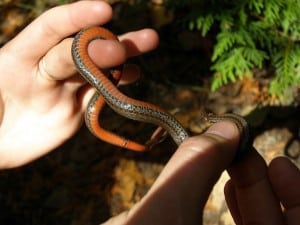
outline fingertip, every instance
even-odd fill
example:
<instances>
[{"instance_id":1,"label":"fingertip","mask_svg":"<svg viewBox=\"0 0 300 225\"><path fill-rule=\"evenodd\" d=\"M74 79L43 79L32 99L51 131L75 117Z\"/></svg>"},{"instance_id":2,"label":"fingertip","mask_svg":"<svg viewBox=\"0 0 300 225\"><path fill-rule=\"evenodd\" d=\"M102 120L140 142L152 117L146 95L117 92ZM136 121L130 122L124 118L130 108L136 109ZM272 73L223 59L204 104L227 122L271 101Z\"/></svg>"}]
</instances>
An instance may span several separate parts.
<instances>
[{"instance_id":1,"label":"fingertip","mask_svg":"<svg viewBox=\"0 0 300 225\"><path fill-rule=\"evenodd\" d=\"M142 30L130 32L120 36L119 38L121 42L126 46L127 52L128 57L131 57L154 50L158 45L159 43L159 37L156 31L152 29L148 28Z\"/></svg>"},{"instance_id":2,"label":"fingertip","mask_svg":"<svg viewBox=\"0 0 300 225\"><path fill-rule=\"evenodd\" d=\"M94 40L89 44L88 48L88 52L92 59L99 67L104 68L108 68L123 64L126 61L127 57L126 49L118 41L112 40Z\"/></svg>"},{"instance_id":3,"label":"fingertip","mask_svg":"<svg viewBox=\"0 0 300 225\"><path fill-rule=\"evenodd\" d=\"M103 1L90 1L93 5L92 9L95 14L97 15L101 15L101 17L105 16L107 21L111 19L113 14L113 10L111 6L107 2Z\"/></svg>"},{"instance_id":4,"label":"fingertip","mask_svg":"<svg viewBox=\"0 0 300 225\"><path fill-rule=\"evenodd\" d=\"M178 150L182 154L184 154L186 158L193 158L193 157L201 159L203 165L206 165L207 168L213 167L217 170L222 171L227 168L233 159L235 154L237 144L233 141L235 137L233 135L232 137L228 135L225 139L220 133L219 129L224 128L221 122L220 125L215 125L202 135L198 136L191 137L184 141L180 146Z\"/></svg>"},{"instance_id":5,"label":"fingertip","mask_svg":"<svg viewBox=\"0 0 300 225\"><path fill-rule=\"evenodd\" d=\"M229 121L222 121L212 125L203 135L189 138L186 142L185 140L180 147L186 148L191 150L194 152L199 152L204 151L204 153L208 155L212 155L214 161L220 160L223 168L228 166L228 165L233 159L236 153L239 142L239 131L235 124Z\"/></svg>"},{"instance_id":6,"label":"fingertip","mask_svg":"<svg viewBox=\"0 0 300 225\"><path fill-rule=\"evenodd\" d=\"M230 139L228 140L234 139L239 136L239 131L237 127L233 122L227 121L224 120L224 121L219 122L214 124L208 129L206 133L213 133L223 137L226 139Z\"/></svg>"},{"instance_id":7,"label":"fingertip","mask_svg":"<svg viewBox=\"0 0 300 225\"><path fill-rule=\"evenodd\" d=\"M206 132L207 133L217 135L227 140L231 143L232 147L232 148L236 149L238 147L240 135L239 131L237 127L233 122L227 121L222 121L212 125Z\"/></svg>"},{"instance_id":8,"label":"fingertip","mask_svg":"<svg viewBox=\"0 0 300 225\"><path fill-rule=\"evenodd\" d=\"M159 36L157 32L154 29L146 28L142 30L141 31L139 37L141 41L141 42L148 43L148 44L145 49L141 49L143 50L143 52L155 49L158 46L159 42Z\"/></svg>"},{"instance_id":9,"label":"fingertip","mask_svg":"<svg viewBox=\"0 0 300 225\"><path fill-rule=\"evenodd\" d=\"M225 197L228 196L232 195L234 192L234 186L230 178L225 184L224 187L224 191Z\"/></svg>"},{"instance_id":10,"label":"fingertip","mask_svg":"<svg viewBox=\"0 0 300 225\"><path fill-rule=\"evenodd\" d=\"M137 65L133 64L124 64L122 77L119 83L119 85L126 85L132 83L136 81L140 78L141 73L140 69Z\"/></svg>"},{"instance_id":11,"label":"fingertip","mask_svg":"<svg viewBox=\"0 0 300 225\"><path fill-rule=\"evenodd\" d=\"M104 1L79 1L77 2L68 4L71 6L70 15L71 13L71 19L76 26L80 29L81 29L87 26L91 26L105 23L109 21L112 17L113 13L112 7L107 3ZM84 19L79 19L79 16L83 16Z\"/></svg>"},{"instance_id":12,"label":"fingertip","mask_svg":"<svg viewBox=\"0 0 300 225\"><path fill-rule=\"evenodd\" d=\"M300 171L298 167L294 164L288 158L281 156L272 160L269 165L269 175L270 177L274 182L281 183L285 185L287 181L285 180L289 179L290 176L300 176Z\"/></svg>"},{"instance_id":13,"label":"fingertip","mask_svg":"<svg viewBox=\"0 0 300 225\"><path fill-rule=\"evenodd\" d=\"M299 170L296 165L293 164L287 157L281 156L272 160L269 165L270 170L272 170L276 173L279 173L284 170L291 170L289 169L295 170L293 169Z\"/></svg>"},{"instance_id":14,"label":"fingertip","mask_svg":"<svg viewBox=\"0 0 300 225\"><path fill-rule=\"evenodd\" d=\"M296 205L300 205L300 193L299 189L300 185L300 171L298 167L294 164L286 157L277 157L271 161L268 169L270 180L272 184L274 190L286 208L290 208Z\"/></svg>"}]
</instances>

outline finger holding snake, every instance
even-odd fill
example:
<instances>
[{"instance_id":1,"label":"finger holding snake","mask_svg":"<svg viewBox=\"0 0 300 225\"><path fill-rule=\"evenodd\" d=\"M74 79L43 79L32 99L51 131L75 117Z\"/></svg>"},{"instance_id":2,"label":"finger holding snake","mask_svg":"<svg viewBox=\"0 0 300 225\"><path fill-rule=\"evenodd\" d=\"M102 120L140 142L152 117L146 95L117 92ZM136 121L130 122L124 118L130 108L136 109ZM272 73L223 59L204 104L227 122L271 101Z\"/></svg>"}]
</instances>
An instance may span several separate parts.
<instances>
[{"instance_id":1,"label":"finger holding snake","mask_svg":"<svg viewBox=\"0 0 300 225\"><path fill-rule=\"evenodd\" d=\"M119 36L120 41L106 40L96 40L91 42L88 48L88 52L93 61L101 68L110 68L124 63L128 57L132 57L151 50L157 46L158 40L158 35L151 29L142 29L144 30L135 31ZM72 59L70 50L72 44L73 38L67 38L49 50L45 56L39 61L39 71L42 81L47 80L47 85L51 84L55 85L62 80L66 80L69 82L68 87L69 91L75 92L80 88L78 96L83 99L82 110L85 110L88 101L95 90L90 86L88 85L81 88L87 82L78 75ZM134 65L126 65L123 72L121 84L131 83L137 79L139 75L139 69Z\"/></svg>"}]
</instances>

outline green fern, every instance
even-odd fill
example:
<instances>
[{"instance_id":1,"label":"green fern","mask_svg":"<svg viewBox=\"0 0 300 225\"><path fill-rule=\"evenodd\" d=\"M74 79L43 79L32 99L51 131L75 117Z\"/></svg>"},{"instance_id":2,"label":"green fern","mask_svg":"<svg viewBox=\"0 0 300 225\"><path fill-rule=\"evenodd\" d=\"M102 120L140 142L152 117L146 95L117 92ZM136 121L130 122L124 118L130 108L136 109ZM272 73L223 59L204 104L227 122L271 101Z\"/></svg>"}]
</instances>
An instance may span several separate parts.
<instances>
[{"instance_id":1,"label":"green fern","mask_svg":"<svg viewBox=\"0 0 300 225\"><path fill-rule=\"evenodd\" d=\"M202 0L202 3L194 6L189 18L189 28L200 30L203 36L207 35L212 29L218 27L218 32L216 33L216 42L211 59L213 64L211 68L214 73L212 88L214 90L229 82L233 82L245 76L252 76L251 72L253 68L262 68L264 65L269 64L274 67L276 72L274 80L271 82L269 90L271 94L278 96L285 96L295 86L300 85L300 64L300 48L299 44L300 38L300 0L270 0L266 1L260 0L238 1L210 1Z\"/></svg>"},{"instance_id":2,"label":"green fern","mask_svg":"<svg viewBox=\"0 0 300 225\"><path fill-rule=\"evenodd\" d=\"M205 36L210 29L214 22L214 17L212 15L208 15L205 17L198 17L195 22L193 22L189 23L189 27L191 30L196 28L197 29L202 31L202 35Z\"/></svg>"},{"instance_id":3,"label":"green fern","mask_svg":"<svg viewBox=\"0 0 300 225\"><path fill-rule=\"evenodd\" d=\"M292 87L296 84L300 84L300 48L299 46L295 46L293 43L289 43L284 50L277 52L272 59L273 63L274 67L275 65L277 75L275 79L271 82L270 88L270 92L273 93L277 93L281 96L285 96L285 95L289 96L291 94L290 91L292 89L288 89L288 87Z\"/></svg>"}]
</instances>

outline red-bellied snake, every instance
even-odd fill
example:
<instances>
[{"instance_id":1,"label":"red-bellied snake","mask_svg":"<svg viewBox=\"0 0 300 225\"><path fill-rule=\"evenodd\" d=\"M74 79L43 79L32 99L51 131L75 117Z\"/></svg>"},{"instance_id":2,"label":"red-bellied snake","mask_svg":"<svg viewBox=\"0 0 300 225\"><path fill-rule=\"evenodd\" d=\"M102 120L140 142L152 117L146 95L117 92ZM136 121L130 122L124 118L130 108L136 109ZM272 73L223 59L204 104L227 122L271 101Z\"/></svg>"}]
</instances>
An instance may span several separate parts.
<instances>
[{"instance_id":1,"label":"red-bellied snake","mask_svg":"<svg viewBox=\"0 0 300 225\"><path fill-rule=\"evenodd\" d=\"M118 40L116 36L106 29L101 27L92 27L80 31L75 37L72 46L72 54L73 60L79 72L92 86L96 88L96 92L89 102L85 115L85 119L87 126L94 135L103 140L112 144L136 151L143 151L148 149L149 145L155 144L162 137L162 132L158 132L153 137L149 144L143 145L119 136L104 129L99 125L98 117L102 109L106 103L115 111L121 115L130 119L155 124L162 128L170 134L176 144L179 145L188 137L188 133L180 123L170 114L164 110L153 104L131 98L125 95L118 90L117 85L121 78L122 72L122 68L113 69L109 71L109 77L100 70L88 55L87 48L90 42L97 39L112 40ZM249 137L247 124L243 118L234 114L225 114L220 116L209 116L208 119L211 122L216 122L222 120L231 120L237 125L242 135L241 140L246 144L245 140L249 140Z\"/></svg>"}]
</instances>

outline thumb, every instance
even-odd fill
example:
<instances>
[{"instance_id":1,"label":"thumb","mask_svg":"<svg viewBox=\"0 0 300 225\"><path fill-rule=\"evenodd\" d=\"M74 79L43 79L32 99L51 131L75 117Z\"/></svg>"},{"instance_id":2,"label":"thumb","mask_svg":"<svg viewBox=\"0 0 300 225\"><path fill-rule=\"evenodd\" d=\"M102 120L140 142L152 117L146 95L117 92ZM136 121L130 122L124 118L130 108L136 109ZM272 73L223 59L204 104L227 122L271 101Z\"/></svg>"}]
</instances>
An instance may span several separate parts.
<instances>
[{"instance_id":1,"label":"thumb","mask_svg":"<svg viewBox=\"0 0 300 225\"><path fill-rule=\"evenodd\" d=\"M171 225L182 224L191 225L195 224L199 225L202 221L202 210L213 187L221 174L229 165L234 157L239 140L239 132L236 126L232 122L223 121L215 124L207 130L206 134L190 138L183 142L168 163L154 184L144 198L129 211L107 221L106 225L119 224L124 224L128 225L141 224L145 225L149 224L173 224Z\"/></svg>"}]
</instances>

